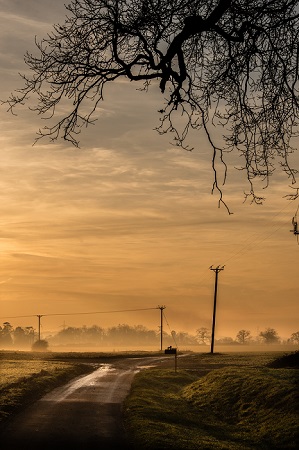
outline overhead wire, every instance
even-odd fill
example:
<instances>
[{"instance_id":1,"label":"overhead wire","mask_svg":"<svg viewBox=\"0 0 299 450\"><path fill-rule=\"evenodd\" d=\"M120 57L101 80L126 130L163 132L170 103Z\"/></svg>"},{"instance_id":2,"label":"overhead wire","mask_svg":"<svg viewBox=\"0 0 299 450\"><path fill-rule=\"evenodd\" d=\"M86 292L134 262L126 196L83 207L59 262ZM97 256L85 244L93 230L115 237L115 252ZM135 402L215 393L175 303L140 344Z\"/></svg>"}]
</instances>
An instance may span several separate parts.
<instances>
[{"instance_id":1,"label":"overhead wire","mask_svg":"<svg viewBox=\"0 0 299 450\"><path fill-rule=\"evenodd\" d=\"M232 259L238 256L244 255L245 253L249 251L257 244L259 244L263 242L272 236L279 230L284 226L285 226L289 219L288 220L284 220L279 226L275 226L275 224L270 227L270 232L268 228L267 231L263 232L259 234L254 234L248 237L245 242L249 241L250 239L250 243L248 244L243 245L243 247L234 253L224 261L224 265ZM290 207L290 204L288 204L285 206L279 211L274 215L274 219L281 215L282 211L283 212ZM299 209L299 204L298 207Z\"/></svg>"},{"instance_id":2,"label":"overhead wire","mask_svg":"<svg viewBox=\"0 0 299 450\"><path fill-rule=\"evenodd\" d=\"M149 310L159 309L159 307L152 307L150 308L143 308L129 309L106 311L95 311L85 312L63 313L58 313L40 314L42 315L35 314L29 315L7 316L0 317L1 319L24 318L42 316L40 317L57 316L86 315L99 314L106 314L128 312L146 311ZM256 236L254 240L254 235L247 238L245 242L251 239L250 243L246 244L224 261L224 264L226 264L233 259L244 254L251 249L257 243L263 242L274 234L286 224L286 220L284 223L274 229L269 233L268 231ZM290 204L288 204L275 214L274 218L278 217L280 214L288 208ZM199 282L200 285L210 274L209 270L207 273L203 276ZM166 317L163 311L163 315L170 330L169 324ZM299 209L299 203L296 211L295 218L298 213ZM174 335L172 336L174 340L175 341ZM175 342L176 346L178 344Z\"/></svg>"},{"instance_id":3,"label":"overhead wire","mask_svg":"<svg viewBox=\"0 0 299 450\"><path fill-rule=\"evenodd\" d=\"M28 317L36 317L41 316L39 317L58 316L64 316L79 315L100 314L116 313L129 312L144 311L158 309L160 308L156 307L152 307L150 308L144 308L132 309L122 310L102 311L81 312L69 313L59 313L39 314L26 315L14 316L8 316L0 317L0 319L25 318Z\"/></svg>"},{"instance_id":4,"label":"overhead wire","mask_svg":"<svg viewBox=\"0 0 299 450\"><path fill-rule=\"evenodd\" d=\"M174 334L173 334L168 321L166 316L163 310L163 316L166 322L170 332L170 336L171 335L177 349L178 349L178 347Z\"/></svg>"},{"instance_id":5,"label":"overhead wire","mask_svg":"<svg viewBox=\"0 0 299 450\"><path fill-rule=\"evenodd\" d=\"M279 230L284 226L285 226L289 219L286 219L280 226L273 225L264 232L262 233L254 233L246 239L243 245L235 252L221 263L224 267L228 262L235 258L236 258L245 254L252 249L255 245L263 242L275 234ZM278 218L281 214L281 213L291 207L291 203L292 202L288 203L280 210L274 215L274 220ZM207 269L207 271L201 278L198 283L198 287L209 277L211 277L211 273ZM296 212L297 214L299 210L299 204Z\"/></svg>"}]
</instances>

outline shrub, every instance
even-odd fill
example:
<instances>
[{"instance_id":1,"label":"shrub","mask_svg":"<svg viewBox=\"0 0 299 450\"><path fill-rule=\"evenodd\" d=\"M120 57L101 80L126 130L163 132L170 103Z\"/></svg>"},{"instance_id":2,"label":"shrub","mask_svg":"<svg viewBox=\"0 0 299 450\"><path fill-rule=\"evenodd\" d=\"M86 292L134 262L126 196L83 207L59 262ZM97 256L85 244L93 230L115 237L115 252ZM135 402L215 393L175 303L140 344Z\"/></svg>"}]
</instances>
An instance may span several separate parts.
<instances>
[{"instance_id":1,"label":"shrub","mask_svg":"<svg viewBox=\"0 0 299 450\"><path fill-rule=\"evenodd\" d=\"M32 346L32 351L48 351L48 341L44 340L39 340L35 342L34 342Z\"/></svg>"},{"instance_id":2,"label":"shrub","mask_svg":"<svg viewBox=\"0 0 299 450\"><path fill-rule=\"evenodd\" d=\"M288 354L276 359L268 364L268 367L275 368L299 368L299 351L295 351L295 352Z\"/></svg>"}]
</instances>

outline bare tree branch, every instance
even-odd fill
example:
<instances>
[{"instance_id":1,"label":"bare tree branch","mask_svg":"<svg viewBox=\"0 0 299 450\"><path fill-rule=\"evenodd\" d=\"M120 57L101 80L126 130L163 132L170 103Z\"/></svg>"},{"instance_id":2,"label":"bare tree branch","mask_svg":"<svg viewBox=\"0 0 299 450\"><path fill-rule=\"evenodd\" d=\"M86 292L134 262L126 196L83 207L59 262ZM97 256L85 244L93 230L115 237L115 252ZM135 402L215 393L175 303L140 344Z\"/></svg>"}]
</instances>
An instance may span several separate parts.
<instances>
[{"instance_id":1,"label":"bare tree branch","mask_svg":"<svg viewBox=\"0 0 299 450\"><path fill-rule=\"evenodd\" d=\"M233 151L241 156L242 164L239 169L245 172L249 187L248 195L256 203L261 203L263 198L255 193L256 180L263 180L266 188L278 165L295 185L297 170L290 165L290 155L295 151L291 143L298 135L299 98L299 1L291 0L172 0L74 0L67 6L68 16L63 25L54 25L53 32L37 44L37 57L27 52L25 60L31 71L31 76L23 76L24 86L6 101L12 113L16 106L27 102L32 95L36 100L34 110L52 123L39 131L38 138L46 136L53 140L61 137L77 146L80 128L94 122L99 102L103 101L105 85L121 78L143 83L147 91L153 81L158 82L165 99L157 129L159 133L173 132L175 144L190 151L187 141L189 131L202 129L206 133L212 149L211 159L214 176L212 191L218 191L220 204L225 205L215 163L216 155L223 162L226 176L225 152ZM216 146L213 141L210 125L223 127L223 143ZM179 113L184 124L180 130L175 126L174 116ZM62 102L68 106L68 113L61 115L59 107ZM88 103L92 105L86 114L86 107Z\"/></svg>"}]
</instances>

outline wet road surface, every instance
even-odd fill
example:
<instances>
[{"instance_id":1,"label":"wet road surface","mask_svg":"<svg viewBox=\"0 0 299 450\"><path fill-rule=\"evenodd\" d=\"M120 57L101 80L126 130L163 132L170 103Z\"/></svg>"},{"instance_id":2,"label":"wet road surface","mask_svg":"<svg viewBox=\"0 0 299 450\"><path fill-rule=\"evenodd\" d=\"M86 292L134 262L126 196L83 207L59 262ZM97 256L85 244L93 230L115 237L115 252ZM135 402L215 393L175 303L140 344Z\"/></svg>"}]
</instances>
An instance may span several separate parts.
<instances>
[{"instance_id":1,"label":"wet road surface","mask_svg":"<svg viewBox=\"0 0 299 450\"><path fill-rule=\"evenodd\" d=\"M129 449L122 421L122 403L129 392L134 375L145 365L155 364L157 358L153 359L145 358L136 359L128 358L112 365L103 364L92 373L74 380L65 385L54 390L7 422L5 428L0 435L0 443L1 449L19 450L60 450L64 449L77 450L100 450Z\"/></svg>"}]
</instances>

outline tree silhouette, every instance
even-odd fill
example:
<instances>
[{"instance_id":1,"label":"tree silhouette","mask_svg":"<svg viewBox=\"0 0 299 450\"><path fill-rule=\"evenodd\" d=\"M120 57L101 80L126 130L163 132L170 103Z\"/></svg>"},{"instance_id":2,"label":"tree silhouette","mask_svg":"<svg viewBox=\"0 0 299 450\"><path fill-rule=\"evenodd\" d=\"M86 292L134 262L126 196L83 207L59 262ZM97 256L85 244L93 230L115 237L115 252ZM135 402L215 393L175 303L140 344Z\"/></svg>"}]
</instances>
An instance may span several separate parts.
<instances>
[{"instance_id":1,"label":"tree silhouette","mask_svg":"<svg viewBox=\"0 0 299 450\"><path fill-rule=\"evenodd\" d=\"M48 341L47 341L43 339L40 339L36 341L32 344L32 348L31 346L32 351L40 352L44 352L48 351L48 345L49 347Z\"/></svg>"},{"instance_id":2,"label":"tree silhouette","mask_svg":"<svg viewBox=\"0 0 299 450\"><path fill-rule=\"evenodd\" d=\"M196 337L198 340L200 344L204 345L210 342L211 338L211 334L209 329L205 327L202 327L196 330Z\"/></svg>"},{"instance_id":3,"label":"tree silhouette","mask_svg":"<svg viewBox=\"0 0 299 450\"><path fill-rule=\"evenodd\" d=\"M279 339L280 339L276 330L272 328L266 328L264 331L260 332L259 336L263 339L264 343L269 344L279 343Z\"/></svg>"},{"instance_id":4,"label":"tree silhouette","mask_svg":"<svg viewBox=\"0 0 299 450\"><path fill-rule=\"evenodd\" d=\"M37 96L34 110L45 118L56 116L57 121L39 131L39 137L46 136L55 139L60 136L78 146L79 128L94 121L98 104L104 99L104 89L107 84L122 78L141 83L141 89L148 90L151 84L158 85L165 99L160 111L159 133L172 132L176 145L191 150L186 140L190 129L204 129L212 149L212 166L214 173L213 189L219 192L219 202L223 203L221 181L225 183L227 170L224 153L234 150L241 156L239 169L245 171L249 186L246 195L259 204L264 199L255 194L255 181L262 179L266 188L278 162L290 179L291 183L295 183L296 170L289 165L289 157L293 150L291 139L298 135L298 77L299 72L298 29L299 22L298 1L287 0L162 0L73 0L67 8L68 15L63 25L55 25L52 32L37 44L38 55L26 54L25 61L31 70L31 75L24 75L24 87L12 95L8 101L11 110L18 104L26 102L33 93ZM223 140L219 144L214 138L213 130L216 125L223 131ZM218 161L224 164L224 180L219 181ZM68 112L64 114L58 108L61 102ZM178 116L182 126L176 127ZM91 105L88 113L86 99Z\"/></svg>"},{"instance_id":5,"label":"tree silhouette","mask_svg":"<svg viewBox=\"0 0 299 450\"><path fill-rule=\"evenodd\" d=\"M291 342L298 344L299 344L299 331L298 331L296 332L295 332L291 334L291 339L290 337Z\"/></svg>"},{"instance_id":6,"label":"tree silhouette","mask_svg":"<svg viewBox=\"0 0 299 450\"><path fill-rule=\"evenodd\" d=\"M14 346L18 348L19 347L27 346L32 345L34 338L34 331L33 327L25 327L17 326L13 331L13 338Z\"/></svg>"},{"instance_id":7,"label":"tree silhouette","mask_svg":"<svg viewBox=\"0 0 299 450\"><path fill-rule=\"evenodd\" d=\"M237 342L241 344L244 344L251 340L251 332L248 330L242 329L237 333L236 338Z\"/></svg>"},{"instance_id":8,"label":"tree silhouette","mask_svg":"<svg viewBox=\"0 0 299 450\"><path fill-rule=\"evenodd\" d=\"M9 347L13 345L12 333L13 329L12 325L8 322L7 321L3 323L3 327L0 326L0 344L4 346L5 347Z\"/></svg>"}]
</instances>

